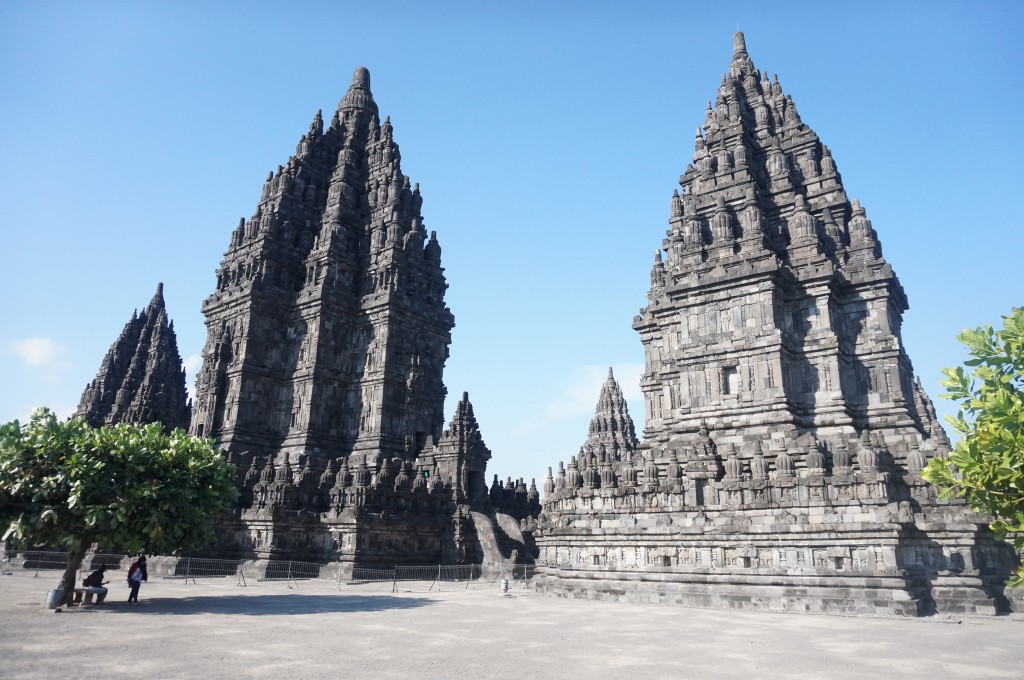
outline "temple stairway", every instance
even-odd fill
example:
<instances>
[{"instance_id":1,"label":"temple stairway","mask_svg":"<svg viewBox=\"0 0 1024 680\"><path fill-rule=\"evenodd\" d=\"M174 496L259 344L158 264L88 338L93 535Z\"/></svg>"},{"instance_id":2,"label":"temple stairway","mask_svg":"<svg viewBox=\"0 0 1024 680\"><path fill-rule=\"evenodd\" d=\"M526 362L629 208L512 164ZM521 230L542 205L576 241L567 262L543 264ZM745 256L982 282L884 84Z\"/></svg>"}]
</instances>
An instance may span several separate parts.
<instances>
[{"instance_id":1,"label":"temple stairway","mask_svg":"<svg viewBox=\"0 0 1024 680\"><path fill-rule=\"evenodd\" d=\"M471 513L483 554L483 565L500 565L511 557L513 551L517 552L516 564L533 564L534 560L532 551L516 520L509 515L492 511L486 514L478 512Z\"/></svg>"}]
</instances>

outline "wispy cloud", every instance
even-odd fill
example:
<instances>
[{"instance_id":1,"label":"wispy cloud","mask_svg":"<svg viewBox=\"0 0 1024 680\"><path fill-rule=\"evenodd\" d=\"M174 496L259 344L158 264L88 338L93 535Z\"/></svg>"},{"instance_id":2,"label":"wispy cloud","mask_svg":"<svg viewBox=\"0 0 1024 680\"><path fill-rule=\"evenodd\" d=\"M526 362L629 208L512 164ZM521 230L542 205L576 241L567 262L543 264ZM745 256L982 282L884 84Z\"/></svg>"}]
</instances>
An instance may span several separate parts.
<instances>
[{"instance_id":1,"label":"wispy cloud","mask_svg":"<svg viewBox=\"0 0 1024 680\"><path fill-rule=\"evenodd\" d=\"M30 368L42 371L42 379L52 383L59 382L61 371L70 365L63 360L65 349L60 343L49 337L33 337L13 342L11 346L16 355Z\"/></svg>"},{"instance_id":2,"label":"wispy cloud","mask_svg":"<svg viewBox=\"0 0 1024 680\"><path fill-rule=\"evenodd\" d=\"M537 415L521 423L517 429L518 434L525 434L556 422L583 417L593 414L600 394L601 386L607 377L608 365L587 365L576 368L559 383L555 385L549 398ZM642 399L639 383L643 368L642 364L625 363L612 366L616 379L619 383L627 401Z\"/></svg>"},{"instance_id":3,"label":"wispy cloud","mask_svg":"<svg viewBox=\"0 0 1024 680\"><path fill-rule=\"evenodd\" d=\"M13 349L26 365L31 367L54 368L59 368L64 366L61 360L63 349L60 344L51 338L45 337L35 337L13 342Z\"/></svg>"}]
</instances>

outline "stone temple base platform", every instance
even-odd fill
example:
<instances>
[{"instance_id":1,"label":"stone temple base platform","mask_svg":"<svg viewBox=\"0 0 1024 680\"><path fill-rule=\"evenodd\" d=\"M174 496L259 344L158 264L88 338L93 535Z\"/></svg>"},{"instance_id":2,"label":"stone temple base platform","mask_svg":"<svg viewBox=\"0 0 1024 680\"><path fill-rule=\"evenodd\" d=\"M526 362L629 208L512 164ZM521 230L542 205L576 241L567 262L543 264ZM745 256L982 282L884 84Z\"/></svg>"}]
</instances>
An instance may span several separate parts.
<instances>
[{"instance_id":1,"label":"stone temple base platform","mask_svg":"<svg viewBox=\"0 0 1024 680\"><path fill-rule=\"evenodd\" d=\"M919 588L908 588L905 577L895 576L839 578L822 574L707 574L673 572L624 572L564 570L541 567L532 585L537 592L564 598L678 605L701 608L813 613L837 615L898 616L918 616L936 613L993 614L1006 612L1012 606L1004 593L994 598L977 588L975 579L946 578L947 583L933 585L930 596Z\"/></svg>"},{"instance_id":2,"label":"stone temple base platform","mask_svg":"<svg viewBox=\"0 0 1024 680\"><path fill-rule=\"evenodd\" d=\"M873 616L925 616L933 614L1001 615L1021 608L1004 587L1018 561L1008 543L995 540L985 517L959 502L940 500L916 471L905 475L865 471L787 476L700 484L704 479L684 477L672 462L660 485L635 485L635 472L623 466L625 484L601 488L575 487L575 473L550 496L534 534L540 552L536 591L563 597L674 604L697 607ZM657 478L653 460L648 461L650 479Z\"/></svg>"}]
</instances>

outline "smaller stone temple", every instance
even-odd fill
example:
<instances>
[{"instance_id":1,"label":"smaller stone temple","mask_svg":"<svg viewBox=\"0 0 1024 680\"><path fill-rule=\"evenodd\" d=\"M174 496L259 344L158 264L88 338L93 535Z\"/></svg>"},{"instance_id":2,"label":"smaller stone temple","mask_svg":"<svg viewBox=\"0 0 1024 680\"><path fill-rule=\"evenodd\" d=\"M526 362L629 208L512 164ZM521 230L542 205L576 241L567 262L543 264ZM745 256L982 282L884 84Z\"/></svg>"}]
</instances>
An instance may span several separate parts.
<instances>
[{"instance_id":1,"label":"smaller stone temple","mask_svg":"<svg viewBox=\"0 0 1024 680\"><path fill-rule=\"evenodd\" d=\"M606 487L612 485L616 469L632 469L632 462L637 453L638 447L634 423L628 412L628 406L619 384L610 366L607 378L601 388L594 416L590 422L588 436L576 457L570 458L568 468L561 461L555 476L549 466L544 486L545 497L550 498L552 494L582 485L593 488L603 482ZM538 513L528 513L528 517L535 520Z\"/></svg>"},{"instance_id":2,"label":"smaller stone temple","mask_svg":"<svg viewBox=\"0 0 1024 680\"><path fill-rule=\"evenodd\" d=\"M168 432L177 428L189 428L190 406L187 400L186 381L173 324L167 316L163 294L163 284L159 283L151 302L140 312L135 312L105 356L95 379L86 386L73 417L83 419L93 426L121 423L144 423L161 422Z\"/></svg>"},{"instance_id":3,"label":"smaller stone temple","mask_svg":"<svg viewBox=\"0 0 1024 680\"><path fill-rule=\"evenodd\" d=\"M904 348L900 328L908 300L861 205L848 197L831 153L802 118L777 79L755 69L741 33L736 33L732 61L694 138L694 154L670 202L669 226L654 257L647 304L633 320L646 356L641 384L646 404L644 440L634 457L623 442L617 455L611 429L627 430L624 420L596 416L584 451L547 481L543 509L533 533L542 565L536 588L563 596L671 602L690 605L854 614L916 615L937 612L1003 612L1010 606L1003 587L1016 559L1007 543L995 540L984 517L957 500L942 500L919 475L930 457L947 454L950 446Z\"/></svg>"},{"instance_id":4,"label":"smaller stone temple","mask_svg":"<svg viewBox=\"0 0 1024 680\"><path fill-rule=\"evenodd\" d=\"M631 456L636 452L638 443L633 422L628 412L628 406L619 383L614 376L613 370L610 366L606 380L602 385L595 414L590 423L588 436L581 449L581 453L616 462Z\"/></svg>"}]
</instances>

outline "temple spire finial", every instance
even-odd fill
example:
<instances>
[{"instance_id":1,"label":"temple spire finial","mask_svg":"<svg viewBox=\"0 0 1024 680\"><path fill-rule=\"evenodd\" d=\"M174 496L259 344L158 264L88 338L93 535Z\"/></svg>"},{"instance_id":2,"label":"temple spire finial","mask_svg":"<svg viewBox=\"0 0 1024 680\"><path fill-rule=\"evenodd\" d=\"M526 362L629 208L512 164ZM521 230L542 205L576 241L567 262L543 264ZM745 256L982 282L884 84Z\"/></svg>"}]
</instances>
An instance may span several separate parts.
<instances>
[{"instance_id":1,"label":"temple spire finial","mask_svg":"<svg viewBox=\"0 0 1024 680\"><path fill-rule=\"evenodd\" d=\"M744 33L738 30L734 34L734 57L747 54L746 49Z\"/></svg>"},{"instance_id":2,"label":"temple spire finial","mask_svg":"<svg viewBox=\"0 0 1024 680\"><path fill-rule=\"evenodd\" d=\"M368 110L376 114L378 110L370 88L370 73L366 67L360 66L355 70L350 87L339 103L339 110L350 109L361 109Z\"/></svg>"},{"instance_id":3,"label":"temple spire finial","mask_svg":"<svg viewBox=\"0 0 1024 680\"><path fill-rule=\"evenodd\" d=\"M370 90L370 74L368 70L365 66L360 66L355 69L352 80L351 86L356 87L356 86L365 88L365 89Z\"/></svg>"},{"instance_id":4,"label":"temple spire finial","mask_svg":"<svg viewBox=\"0 0 1024 680\"><path fill-rule=\"evenodd\" d=\"M729 75L734 78L739 79L752 74L756 74L753 64L747 52L744 34L738 30L734 34L734 50L729 71Z\"/></svg>"},{"instance_id":5,"label":"temple spire finial","mask_svg":"<svg viewBox=\"0 0 1024 680\"><path fill-rule=\"evenodd\" d=\"M159 281L154 295L149 304L147 309L152 310L160 310L165 309L165 305L163 293L163 283Z\"/></svg>"}]
</instances>

